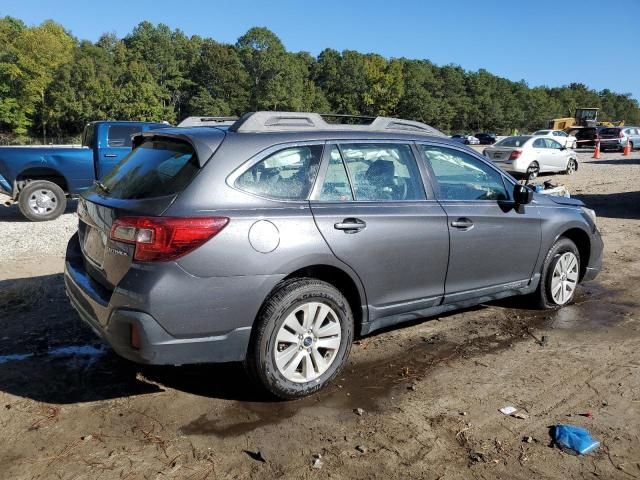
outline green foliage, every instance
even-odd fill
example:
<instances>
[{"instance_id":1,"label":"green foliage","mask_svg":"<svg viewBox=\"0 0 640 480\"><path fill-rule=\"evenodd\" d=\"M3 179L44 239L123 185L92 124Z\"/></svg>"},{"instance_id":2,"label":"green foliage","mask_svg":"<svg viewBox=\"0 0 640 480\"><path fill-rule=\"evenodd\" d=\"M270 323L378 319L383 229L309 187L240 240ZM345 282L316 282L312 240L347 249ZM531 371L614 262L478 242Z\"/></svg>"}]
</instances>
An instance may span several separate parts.
<instances>
[{"instance_id":1,"label":"green foliage","mask_svg":"<svg viewBox=\"0 0 640 480\"><path fill-rule=\"evenodd\" d=\"M288 52L278 37L265 27L252 28L233 45L219 43L212 39L186 35L165 25L142 22L121 40L111 34L103 35L97 42L79 41L54 22L47 21L37 26L27 26L17 18L0 17L0 131L21 135L76 136L88 121L102 119L166 120L174 123L189 115L241 115L247 111L262 109L329 112L348 114L396 116L423 121L444 131L459 132L493 131L504 133L514 130L530 131L546 126L550 118L572 116L578 107L599 107L601 120L624 120L629 124L640 124L640 107L630 94L619 94L606 89L598 93L577 82L558 88L539 87L531 88L523 81L515 82L493 75L485 70L469 72L456 65L437 66L426 60L388 59L376 54L326 49L316 57L304 52Z\"/></svg>"}]
</instances>

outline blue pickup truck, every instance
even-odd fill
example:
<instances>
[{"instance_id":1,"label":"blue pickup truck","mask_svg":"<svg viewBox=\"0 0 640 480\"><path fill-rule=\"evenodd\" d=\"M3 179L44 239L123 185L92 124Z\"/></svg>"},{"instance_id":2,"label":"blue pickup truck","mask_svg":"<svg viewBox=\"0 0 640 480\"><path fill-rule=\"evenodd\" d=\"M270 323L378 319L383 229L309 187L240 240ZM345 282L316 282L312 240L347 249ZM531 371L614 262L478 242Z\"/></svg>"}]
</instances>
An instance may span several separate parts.
<instances>
[{"instance_id":1,"label":"blue pickup truck","mask_svg":"<svg viewBox=\"0 0 640 480\"><path fill-rule=\"evenodd\" d=\"M55 219L65 211L67 197L78 194L93 185L94 181L102 179L131 149L131 136L140 132L169 126L164 123L125 121L98 121L87 124L83 133L81 146L0 147L0 202L6 206L17 203L22 214L31 221L41 221Z\"/></svg>"}]
</instances>

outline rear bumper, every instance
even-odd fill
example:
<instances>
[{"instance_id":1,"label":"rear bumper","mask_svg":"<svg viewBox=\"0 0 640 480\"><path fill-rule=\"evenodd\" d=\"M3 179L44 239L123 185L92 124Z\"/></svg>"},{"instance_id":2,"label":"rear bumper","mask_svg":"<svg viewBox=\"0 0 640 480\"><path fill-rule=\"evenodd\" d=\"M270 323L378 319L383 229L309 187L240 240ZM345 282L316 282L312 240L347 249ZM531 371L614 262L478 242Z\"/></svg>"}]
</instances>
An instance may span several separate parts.
<instances>
[{"instance_id":1,"label":"rear bumper","mask_svg":"<svg viewBox=\"0 0 640 480\"><path fill-rule=\"evenodd\" d=\"M230 307L223 315L220 309L211 308L211 299L202 299L201 305L193 305L193 311L182 311L178 320L185 334L178 336L171 334L152 313L156 310L147 308L150 297L156 307L161 307L151 293L143 298L129 297L125 300L120 289L110 292L92 279L86 271L79 252L77 236L73 236L69 243L64 274L66 292L72 305L83 320L121 356L135 362L149 364L177 364L211 363L241 361L246 357L254 317L247 318L246 313ZM208 312L210 334L202 334L203 325L193 320L203 311ZM229 324L230 316L239 326L220 332L218 326ZM132 346L132 329L136 329L139 335L139 349ZM175 303L183 292L175 291L175 297L164 298L165 303ZM196 333L192 335L187 333L190 329ZM245 295L244 304L248 303Z\"/></svg>"},{"instance_id":2,"label":"rear bumper","mask_svg":"<svg viewBox=\"0 0 640 480\"><path fill-rule=\"evenodd\" d=\"M610 140L601 140L600 142L600 146L601 150L620 150L624 148L624 142L620 142L620 140L614 139Z\"/></svg>"}]
</instances>

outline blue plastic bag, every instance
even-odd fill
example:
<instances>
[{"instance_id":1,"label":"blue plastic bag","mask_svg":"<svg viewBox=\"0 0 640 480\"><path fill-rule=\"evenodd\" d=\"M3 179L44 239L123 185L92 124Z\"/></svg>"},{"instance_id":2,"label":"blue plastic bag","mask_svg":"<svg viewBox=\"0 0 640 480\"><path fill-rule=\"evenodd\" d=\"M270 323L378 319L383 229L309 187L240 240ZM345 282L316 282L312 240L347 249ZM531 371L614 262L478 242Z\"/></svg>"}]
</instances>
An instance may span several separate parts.
<instances>
[{"instance_id":1,"label":"blue plastic bag","mask_svg":"<svg viewBox=\"0 0 640 480\"><path fill-rule=\"evenodd\" d=\"M572 450L578 454L583 455L589 453L597 448L600 444L600 442L592 438L587 430L583 428L571 425L567 425L557 424L554 429L554 441L560 446Z\"/></svg>"}]
</instances>

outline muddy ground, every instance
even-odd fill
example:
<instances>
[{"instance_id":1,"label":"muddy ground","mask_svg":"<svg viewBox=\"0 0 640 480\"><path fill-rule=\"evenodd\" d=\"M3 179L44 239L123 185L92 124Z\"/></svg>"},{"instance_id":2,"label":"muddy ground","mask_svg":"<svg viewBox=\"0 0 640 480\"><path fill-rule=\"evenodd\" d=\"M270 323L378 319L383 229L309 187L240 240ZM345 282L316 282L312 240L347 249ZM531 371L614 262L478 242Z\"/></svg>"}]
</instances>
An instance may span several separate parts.
<instances>
[{"instance_id":1,"label":"muddy ground","mask_svg":"<svg viewBox=\"0 0 640 480\"><path fill-rule=\"evenodd\" d=\"M347 367L332 387L310 398L293 402L273 402L254 391L239 365L176 367L141 367L115 357L83 326L65 298L61 276L64 243L74 216L72 209L60 220L44 255L38 246L24 252L24 241L34 225L21 220L14 210L0 210L0 399L0 479L80 479L330 478L429 479L488 478L640 478L640 153L627 158L610 152L597 161L584 152L579 170L573 177L552 176L595 208L606 246L604 270L596 281L583 285L574 304L554 313L522 309L517 301L495 303L385 331L356 341ZM583 457L572 456L550 445L549 427L560 422L586 426L603 445L594 453ZM507 405L517 406L528 418L519 419L502 415L497 409ZM21 245L19 260L7 253L8 245Z\"/></svg>"}]
</instances>

